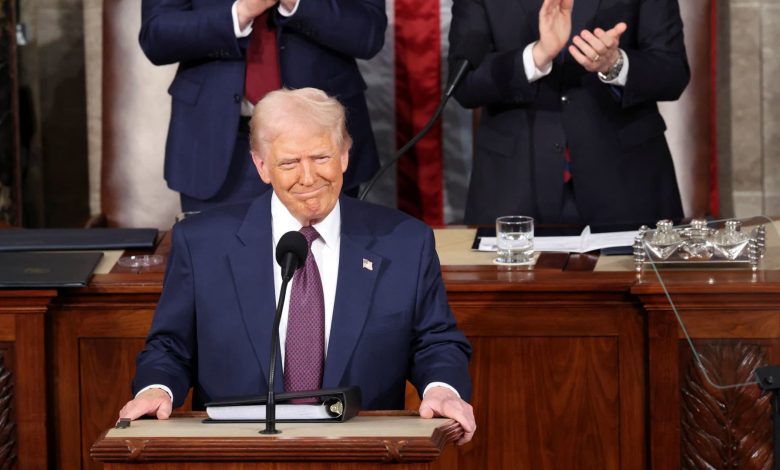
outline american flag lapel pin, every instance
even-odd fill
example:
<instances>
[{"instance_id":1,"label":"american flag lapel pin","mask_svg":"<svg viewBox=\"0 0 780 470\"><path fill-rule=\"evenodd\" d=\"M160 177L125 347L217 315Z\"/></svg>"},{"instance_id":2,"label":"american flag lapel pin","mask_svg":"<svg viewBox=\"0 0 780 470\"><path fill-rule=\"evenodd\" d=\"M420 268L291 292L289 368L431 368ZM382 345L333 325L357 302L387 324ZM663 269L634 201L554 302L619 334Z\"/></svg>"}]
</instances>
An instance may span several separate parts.
<instances>
[{"instance_id":1,"label":"american flag lapel pin","mask_svg":"<svg viewBox=\"0 0 780 470\"><path fill-rule=\"evenodd\" d=\"M363 258L362 265L363 269L366 269L370 271L373 271L373 264L370 260Z\"/></svg>"}]
</instances>

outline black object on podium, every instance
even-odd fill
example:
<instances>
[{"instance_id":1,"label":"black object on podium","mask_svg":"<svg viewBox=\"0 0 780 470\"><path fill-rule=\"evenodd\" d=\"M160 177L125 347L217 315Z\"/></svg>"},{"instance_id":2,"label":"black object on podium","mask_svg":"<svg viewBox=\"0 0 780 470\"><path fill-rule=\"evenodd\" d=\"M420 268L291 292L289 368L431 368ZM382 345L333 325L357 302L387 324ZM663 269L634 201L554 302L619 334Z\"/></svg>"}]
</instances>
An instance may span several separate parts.
<instances>
[{"instance_id":1,"label":"black object on podium","mask_svg":"<svg viewBox=\"0 0 780 470\"><path fill-rule=\"evenodd\" d=\"M356 386L308 391L287 392L275 394L276 406L288 406L291 413L281 412L276 420L278 422L344 422L357 415L361 410L362 397L360 388ZM252 395L254 396L237 397L214 401L205 405L210 418L203 420L208 423L239 422L265 422L266 419L251 417L259 411L254 408L258 406L265 407L267 400L266 395ZM302 415L294 412L294 407L305 407L309 409L323 409L318 417ZM286 403L300 398L317 398L320 402L316 405L302 404L294 404L286 405ZM211 417L220 415L220 408L226 411L231 408L238 412L233 415L245 415L240 418L223 418ZM261 415L264 410L260 410Z\"/></svg>"},{"instance_id":2,"label":"black object on podium","mask_svg":"<svg viewBox=\"0 0 780 470\"><path fill-rule=\"evenodd\" d=\"M0 251L88 250L135 249L153 249L159 230L151 228L91 228L89 229L14 229L0 230Z\"/></svg>"}]
</instances>

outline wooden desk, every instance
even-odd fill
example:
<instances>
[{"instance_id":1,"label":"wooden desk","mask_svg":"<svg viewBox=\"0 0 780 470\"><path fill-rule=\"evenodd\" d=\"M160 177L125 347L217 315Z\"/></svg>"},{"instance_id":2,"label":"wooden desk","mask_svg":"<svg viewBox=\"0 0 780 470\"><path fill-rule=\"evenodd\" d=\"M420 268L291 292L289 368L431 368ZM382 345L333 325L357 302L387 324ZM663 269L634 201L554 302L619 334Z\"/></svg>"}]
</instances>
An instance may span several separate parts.
<instances>
[{"instance_id":1,"label":"wooden desk","mask_svg":"<svg viewBox=\"0 0 780 470\"><path fill-rule=\"evenodd\" d=\"M148 420L135 421L128 429L108 429L91 448L91 455L95 460L106 463L106 469L161 469L165 468L212 469L279 469L320 470L379 469L392 462L394 468L406 470L452 469L453 443L462 436L462 429L455 421L447 419L423 419L404 412L373 413L365 412L345 423L279 423L282 434L269 436L257 433L263 425L235 423L203 424L204 413L189 413L166 421Z\"/></svg>"},{"instance_id":2,"label":"wooden desk","mask_svg":"<svg viewBox=\"0 0 780 470\"><path fill-rule=\"evenodd\" d=\"M597 256L544 253L533 270L508 269L489 265L448 264L443 253L443 275L452 309L474 348L471 366L478 431L473 442L458 449L453 468L594 468L605 469L676 468L700 461L716 462L718 468L748 465L744 457L752 451L755 461L771 457L771 422L767 399L753 387L722 392L706 387L691 362L691 354L660 285L651 273L638 277L632 272L592 272ZM89 458L89 446L116 420L117 412L129 397L135 356L142 346L161 289L162 268L140 273L115 268L112 273L95 276L88 288L58 292L13 294L0 298L0 312L18 312L37 301L38 329L45 325L46 364L31 369L44 378L25 381L47 385L49 409L44 421L50 431L48 461L64 468L101 468ZM754 276L747 272L681 272L666 281L696 342L721 377L749 376L754 365L780 362L780 271L763 271ZM46 458L22 442L22 422L18 423L21 468L41 468L30 463ZM39 409L23 400L44 400L27 394L17 397L17 409ZM694 431L708 425L706 441ZM416 399L409 396L407 408L415 409ZM715 408L703 414L700 402ZM164 242L156 252L167 255L167 246ZM15 371L27 373L17 358Z\"/></svg>"}]
</instances>

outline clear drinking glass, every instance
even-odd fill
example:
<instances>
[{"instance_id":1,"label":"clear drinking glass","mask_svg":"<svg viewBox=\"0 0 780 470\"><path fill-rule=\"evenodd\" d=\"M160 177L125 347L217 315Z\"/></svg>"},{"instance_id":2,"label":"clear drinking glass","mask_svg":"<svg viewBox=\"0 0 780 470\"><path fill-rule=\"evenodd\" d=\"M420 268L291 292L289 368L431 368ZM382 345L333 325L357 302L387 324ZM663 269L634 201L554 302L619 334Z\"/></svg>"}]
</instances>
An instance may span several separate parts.
<instances>
[{"instance_id":1,"label":"clear drinking glass","mask_svg":"<svg viewBox=\"0 0 780 470\"><path fill-rule=\"evenodd\" d=\"M534 252L533 248L534 232L534 218L527 216L504 216L496 219L496 230L497 252L496 263L501 264L527 264L532 262Z\"/></svg>"}]
</instances>

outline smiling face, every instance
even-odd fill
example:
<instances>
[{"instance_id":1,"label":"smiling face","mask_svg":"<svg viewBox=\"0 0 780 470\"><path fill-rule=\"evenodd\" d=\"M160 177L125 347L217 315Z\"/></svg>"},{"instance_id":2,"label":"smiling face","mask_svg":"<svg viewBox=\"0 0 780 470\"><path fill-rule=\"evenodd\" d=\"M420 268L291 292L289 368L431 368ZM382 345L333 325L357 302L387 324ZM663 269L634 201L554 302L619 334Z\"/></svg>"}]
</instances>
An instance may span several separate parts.
<instances>
[{"instance_id":1,"label":"smiling face","mask_svg":"<svg viewBox=\"0 0 780 470\"><path fill-rule=\"evenodd\" d=\"M343 150L333 141L331 132L324 131L313 126L296 126L289 131L281 134L266 147L263 158L253 152L253 159L262 180L272 186L280 200L296 219L304 226L320 222L335 206L343 184L343 173L348 167L348 150Z\"/></svg>"},{"instance_id":2,"label":"smiling face","mask_svg":"<svg viewBox=\"0 0 780 470\"><path fill-rule=\"evenodd\" d=\"M352 141L346 129L345 110L340 103L320 90L308 88L294 90L282 89L268 93L254 108L251 127L252 158L262 180L271 185L277 196L294 217L305 226L317 223L327 216L336 205L343 183L343 174L347 168Z\"/></svg>"}]
</instances>

